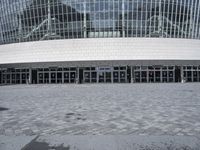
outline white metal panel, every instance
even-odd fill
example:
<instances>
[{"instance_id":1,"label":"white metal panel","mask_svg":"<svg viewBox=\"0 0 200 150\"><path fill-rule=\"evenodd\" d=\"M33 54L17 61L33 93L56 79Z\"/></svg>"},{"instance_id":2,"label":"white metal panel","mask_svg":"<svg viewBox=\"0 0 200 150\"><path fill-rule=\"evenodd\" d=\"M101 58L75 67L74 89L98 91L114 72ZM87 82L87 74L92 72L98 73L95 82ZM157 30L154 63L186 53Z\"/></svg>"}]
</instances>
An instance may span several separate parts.
<instances>
[{"instance_id":1,"label":"white metal panel","mask_svg":"<svg viewBox=\"0 0 200 150\"><path fill-rule=\"evenodd\" d=\"M200 60L200 40L179 39L153 38L101 38L97 39L85 39L63 40L42 41L38 42L28 42L15 44L1 45L0 48L0 64L21 63L44 62L70 61L84 61L107 60Z\"/></svg>"}]
</instances>

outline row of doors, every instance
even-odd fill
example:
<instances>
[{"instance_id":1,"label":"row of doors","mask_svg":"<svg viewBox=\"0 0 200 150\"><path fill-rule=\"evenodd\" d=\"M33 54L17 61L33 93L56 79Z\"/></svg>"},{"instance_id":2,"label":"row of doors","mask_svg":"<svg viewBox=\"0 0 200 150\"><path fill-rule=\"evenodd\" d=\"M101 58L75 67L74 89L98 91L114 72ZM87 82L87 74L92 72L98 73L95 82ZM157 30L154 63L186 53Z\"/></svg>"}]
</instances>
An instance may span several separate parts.
<instances>
[{"instance_id":1,"label":"row of doors","mask_svg":"<svg viewBox=\"0 0 200 150\"><path fill-rule=\"evenodd\" d=\"M59 83L75 83L76 81L76 71L67 71L59 72L53 71L45 72L33 71L32 76L32 81L33 85L35 83L43 84L44 83L50 83L54 84Z\"/></svg>"},{"instance_id":2,"label":"row of doors","mask_svg":"<svg viewBox=\"0 0 200 150\"><path fill-rule=\"evenodd\" d=\"M99 72L95 71L84 71L83 76L83 82L86 83L126 83L127 81L127 71L125 70L121 71L103 71Z\"/></svg>"}]
</instances>

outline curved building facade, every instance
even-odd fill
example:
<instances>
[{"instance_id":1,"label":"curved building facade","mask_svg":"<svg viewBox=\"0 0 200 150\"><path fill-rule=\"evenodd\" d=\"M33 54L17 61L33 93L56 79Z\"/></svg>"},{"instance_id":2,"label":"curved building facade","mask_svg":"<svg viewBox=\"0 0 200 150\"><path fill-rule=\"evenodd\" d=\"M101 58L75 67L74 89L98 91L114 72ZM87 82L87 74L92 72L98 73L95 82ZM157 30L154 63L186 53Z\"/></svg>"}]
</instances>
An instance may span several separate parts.
<instances>
[{"instance_id":1,"label":"curved building facade","mask_svg":"<svg viewBox=\"0 0 200 150\"><path fill-rule=\"evenodd\" d=\"M183 81L192 82L200 82L200 0L17 0L13 1L7 0L1 0L0 5L0 84L37 83L73 83L77 82L86 83L107 83L150 82L179 82Z\"/></svg>"}]
</instances>

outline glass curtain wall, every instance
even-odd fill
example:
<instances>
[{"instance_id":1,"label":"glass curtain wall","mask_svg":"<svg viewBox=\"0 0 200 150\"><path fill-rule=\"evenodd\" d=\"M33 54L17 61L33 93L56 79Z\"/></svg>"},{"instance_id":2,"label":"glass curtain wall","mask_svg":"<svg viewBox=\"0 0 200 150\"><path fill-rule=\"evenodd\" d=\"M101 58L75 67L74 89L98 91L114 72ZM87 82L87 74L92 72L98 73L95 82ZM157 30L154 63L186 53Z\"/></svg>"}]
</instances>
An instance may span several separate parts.
<instances>
[{"instance_id":1,"label":"glass curtain wall","mask_svg":"<svg viewBox=\"0 0 200 150\"><path fill-rule=\"evenodd\" d=\"M163 38L177 38L200 39L200 4L199 0L13 0L0 0L0 44L15 43L19 42L36 41L60 39L92 38L102 38L133 37L144 37L148 38L152 37Z\"/></svg>"}]
</instances>

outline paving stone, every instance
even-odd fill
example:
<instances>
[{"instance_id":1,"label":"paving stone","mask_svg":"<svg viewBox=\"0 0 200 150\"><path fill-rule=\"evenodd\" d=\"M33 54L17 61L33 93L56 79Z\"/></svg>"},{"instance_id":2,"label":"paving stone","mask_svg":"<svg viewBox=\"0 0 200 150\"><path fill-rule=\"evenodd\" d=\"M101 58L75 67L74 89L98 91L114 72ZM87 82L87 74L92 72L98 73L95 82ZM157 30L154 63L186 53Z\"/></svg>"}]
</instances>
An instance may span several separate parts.
<instances>
[{"instance_id":1,"label":"paving stone","mask_svg":"<svg viewBox=\"0 0 200 150\"><path fill-rule=\"evenodd\" d=\"M163 134L172 135L191 135L200 136L200 91L199 93L200 85L193 83L189 84L122 84L68 85L27 85L5 86L0 87L0 107L8 108L8 111L2 111L0 115L0 135L9 134L27 134L25 135L40 134L44 135L47 134L81 134L116 134L159 135Z\"/></svg>"}]
</instances>

